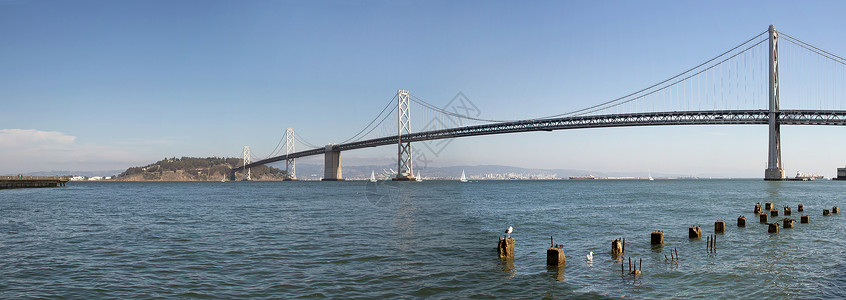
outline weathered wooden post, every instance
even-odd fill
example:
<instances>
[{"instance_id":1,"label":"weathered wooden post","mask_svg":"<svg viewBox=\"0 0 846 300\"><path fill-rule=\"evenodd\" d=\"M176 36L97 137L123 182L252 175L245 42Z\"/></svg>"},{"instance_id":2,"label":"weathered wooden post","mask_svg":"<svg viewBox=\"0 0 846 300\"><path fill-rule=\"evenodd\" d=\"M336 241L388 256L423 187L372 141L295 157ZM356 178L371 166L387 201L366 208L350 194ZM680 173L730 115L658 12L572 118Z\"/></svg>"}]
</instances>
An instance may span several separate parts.
<instances>
[{"instance_id":1,"label":"weathered wooden post","mask_svg":"<svg viewBox=\"0 0 846 300\"><path fill-rule=\"evenodd\" d=\"M621 239L615 239L612 243L612 257L616 259L616 258L621 256L623 253L623 251Z\"/></svg>"},{"instance_id":2,"label":"weathered wooden post","mask_svg":"<svg viewBox=\"0 0 846 300\"><path fill-rule=\"evenodd\" d=\"M547 265L550 266L557 267L565 264L565 256L563 251L563 247L554 246L547 249Z\"/></svg>"},{"instance_id":3,"label":"weathered wooden post","mask_svg":"<svg viewBox=\"0 0 846 300\"><path fill-rule=\"evenodd\" d=\"M797 211L800 212L804 212L804 206L803 204L799 204L797 208Z\"/></svg>"},{"instance_id":4,"label":"weathered wooden post","mask_svg":"<svg viewBox=\"0 0 846 300\"><path fill-rule=\"evenodd\" d=\"M839 212L839 207L835 206L833 208L832 206L831 212L834 214L838 214Z\"/></svg>"},{"instance_id":5,"label":"weathered wooden post","mask_svg":"<svg viewBox=\"0 0 846 300\"><path fill-rule=\"evenodd\" d=\"M761 214L762 214L762 207L760 202L759 202L755 204L754 212L756 215Z\"/></svg>"},{"instance_id":6,"label":"weathered wooden post","mask_svg":"<svg viewBox=\"0 0 846 300\"><path fill-rule=\"evenodd\" d=\"M794 220L789 218L785 218L783 221L783 228L793 228Z\"/></svg>"},{"instance_id":7,"label":"weathered wooden post","mask_svg":"<svg viewBox=\"0 0 846 300\"><path fill-rule=\"evenodd\" d=\"M800 223L809 223L809 216L805 215L802 215L800 218Z\"/></svg>"},{"instance_id":8,"label":"weathered wooden post","mask_svg":"<svg viewBox=\"0 0 846 300\"><path fill-rule=\"evenodd\" d=\"M791 207L787 206L785 206L783 210L784 212L784 216L791 216Z\"/></svg>"},{"instance_id":9,"label":"weathered wooden post","mask_svg":"<svg viewBox=\"0 0 846 300\"><path fill-rule=\"evenodd\" d=\"M746 217L742 216L739 216L737 220L737 226L740 227L745 227L746 225Z\"/></svg>"},{"instance_id":10,"label":"weathered wooden post","mask_svg":"<svg viewBox=\"0 0 846 300\"><path fill-rule=\"evenodd\" d=\"M651 245L655 246L656 245L663 245L664 238L663 231L656 231L658 230L651 232Z\"/></svg>"},{"instance_id":11,"label":"weathered wooden post","mask_svg":"<svg viewBox=\"0 0 846 300\"><path fill-rule=\"evenodd\" d=\"M723 221L718 220L717 222L716 220L714 224L715 228L715 233L723 233L725 230L725 222Z\"/></svg>"},{"instance_id":12,"label":"weathered wooden post","mask_svg":"<svg viewBox=\"0 0 846 300\"><path fill-rule=\"evenodd\" d=\"M774 206L773 202L768 202L766 203L765 204L765 208L763 209L767 210L771 210L775 207Z\"/></svg>"},{"instance_id":13,"label":"weathered wooden post","mask_svg":"<svg viewBox=\"0 0 846 300\"><path fill-rule=\"evenodd\" d=\"M770 211L771 215L771 216L775 217L779 216L779 211L776 209L774 209Z\"/></svg>"},{"instance_id":14,"label":"weathered wooden post","mask_svg":"<svg viewBox=\"0 0 846 300\"><path fill-rule=\"evenodd\" d=\"M701 229L699 226L693 226L689 227L689 238L692 239L700 239L702 234Z\"/></svg>"},{"instance_id":15,"label":"weathered wooden post","mask_svg":"<svg viewBox=\"0 0 846 300\"><path fill-rule=\"evenodd\" d=\"M761 223L768 223L768 216L765 214L761 214L760 216L759 214L760 222Z\"/></svg>"},{"instance_id":16,"label":"weathered wooden post","mask_svg":"<svg viewBox=\"0 0 846 300\"><path fill-rule=\"evenodd\" d=\"M779 231L779 224L777 223L770 223L769 225L768 232L771 233L778 233Z\"/></svg>"},{"instance_id":17,"label":"weathered wooden post","mask_svg":"<svg viewBox=\"0 0 846 300\"><path fill-rule=\"evenodd\" d=\"M500 237L499 240L497 250L498 248L498 254L501 259L514 259L514 248L515 240L511 237L505 237L507 238Z\"/></svg>"},{"instance_id":18,"label":"weathered wooden post","mask_svg":"<svg viewBox=\"0 0 846 300\"><path fill-rule=\"evenodd\" d=\"M830 210L828 209L823 209L823 216L830 216Z\"/></svg>"}]
</instances>

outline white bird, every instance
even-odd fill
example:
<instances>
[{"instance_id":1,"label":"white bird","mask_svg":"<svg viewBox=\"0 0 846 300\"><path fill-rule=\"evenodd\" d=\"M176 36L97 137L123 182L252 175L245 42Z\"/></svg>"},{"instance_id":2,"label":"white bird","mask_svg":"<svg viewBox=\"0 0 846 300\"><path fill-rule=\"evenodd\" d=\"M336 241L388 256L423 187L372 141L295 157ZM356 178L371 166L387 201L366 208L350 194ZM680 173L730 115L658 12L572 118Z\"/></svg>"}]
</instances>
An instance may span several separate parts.
<instances>
[{"instance_id":1,"label":"white bird","mask_svg":"<svg viewBox=\"0 0 846 300\"><path fill-rule=\"evenodd\" d=\"M593 252L590 252L590 253L586 255L587 261L593 261Z\"/></svg>"},{"instance_id":2,"label":"white bird","mask_svg":"<svg viewBox=\"0 0 846 300\"><path fill-rule=\"evenodd\" d=\"M505 233L510 239L510 235L513 231L513 227L509 226L507 230L505 230Z\"/></svg>"}]
</instances>

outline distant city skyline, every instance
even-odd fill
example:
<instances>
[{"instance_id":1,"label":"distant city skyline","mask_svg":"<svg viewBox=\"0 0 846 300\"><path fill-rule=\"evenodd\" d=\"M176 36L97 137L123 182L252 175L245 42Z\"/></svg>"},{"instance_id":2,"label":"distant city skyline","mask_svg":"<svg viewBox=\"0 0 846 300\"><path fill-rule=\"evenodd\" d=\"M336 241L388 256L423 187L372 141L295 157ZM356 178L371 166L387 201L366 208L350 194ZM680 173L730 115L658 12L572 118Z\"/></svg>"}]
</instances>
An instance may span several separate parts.
<instances>
[{"instance_id":1,"label":"distant city skyline","mask_svg":"<svg viewBox=\"0 0 846 300\"><path fill-rule=\"evenodd\" d=\"M253 1L240 3L224 1L110 1L0 1L0 100L0 174L58 170L97 171L145 165L167 157L238 157L245 144L260 158L269 155L289 126L314 145L342 142L365 126L399 89L405 89L436 105L445 105L460 92L473 102L482 118L523 119L572 111L622 96L686 70L744 41L774 24L776 28L842 56L846 55L846 40L841 38L846 22L840 15L846 4L825 2L752 1L680 2L528 2L437 1L433 2ZM575 169L623 173L646 172L722 177L762 177L766 166L767 126L684 126L587 129L457 138L436 154L421 146L431 166L476 165L504 165L537 169ZM790 177L799 170L833 176L837 167L843 167L846 128L819 126L783 126L781 136L785 173ZM396 160L396 147L386 146L342 153L343 165L385 164ZM302 159L303 163L322 163L322 156Z\"/></svg>"}]
</instances>

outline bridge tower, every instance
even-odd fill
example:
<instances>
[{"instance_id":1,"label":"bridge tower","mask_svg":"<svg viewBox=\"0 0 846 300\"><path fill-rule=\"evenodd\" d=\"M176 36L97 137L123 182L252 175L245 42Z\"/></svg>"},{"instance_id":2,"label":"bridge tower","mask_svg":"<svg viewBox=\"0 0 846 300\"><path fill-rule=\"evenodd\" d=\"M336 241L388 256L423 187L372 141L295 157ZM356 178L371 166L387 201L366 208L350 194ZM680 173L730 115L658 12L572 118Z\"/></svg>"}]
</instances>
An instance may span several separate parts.
<instances>
[{"instance_id":1,"label":"bridge tower","mask_svg":"<svg viewBox=\"0 0 846 300\"><path fill-rule=\"evenodd\" d=\"M411 143L407 142L403 143L402 139L403 135L410 135L411 131L409 92L406 90L397 90L398 108L398 157L397 174L393 181L414 181L415 179L413 174L412 153Z\"/></svg>"},{"instance_id":2,"label":"bridge tower","mask_svg":"<svg viewBox=\"0 0 846 300\"><path fill-rule=\"evenodd\" d=\"M251 163L251 155L249 146L244 146L243 151L243 164L245 168L245 171L243 179L244 181L248 181L252 179L251 178L250 168L246 168L246 164L247 165Z\"/></svg>"},{"instance_id":3,"label":"bridge tower","mask_svg":"<svg viewBox=\"0 0 846 300\"><path fill-rule=\"evenodd\" d=\"M286 130L286 174L285 181L297 181L296 175L294 158L287 157L288 156L295 152L294 147L294 132L293 128L287 128Z\"/></svg>"},{"instance_id":4,"label":"bridge tower","mask_svg":"<svg viewBox=\"0 0 846 300\"><path fill-rule=\"evenodd\" d=\"M779 96L778 39L778 34L773 25L769 25L769 85L768 89L769 99L769 109L768 113L769 125L768 165L765 171L765 180L784 180L785 178L781 159L780 136L780 125L778 121L779 109Z\"/></svg>"}]
</instances>

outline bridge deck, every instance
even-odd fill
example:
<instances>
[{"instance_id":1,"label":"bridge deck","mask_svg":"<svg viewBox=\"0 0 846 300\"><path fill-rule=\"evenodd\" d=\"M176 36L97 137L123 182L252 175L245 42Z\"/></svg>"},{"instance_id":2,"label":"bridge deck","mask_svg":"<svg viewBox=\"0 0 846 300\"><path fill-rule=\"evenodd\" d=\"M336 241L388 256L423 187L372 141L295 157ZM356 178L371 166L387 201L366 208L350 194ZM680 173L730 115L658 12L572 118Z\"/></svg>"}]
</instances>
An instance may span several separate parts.
<instances>
[{"instance_id":1,"label":"bridge deck","mask_svg":"<svg viewBox=\"0 0 846 300\"><path fill-rule=\"evenodd\" d=\"M658 112L568 117L545 119L533 119L462 127L414 133L402 137L402 142L414 142L462 137L536 131L547 131L573 129L617 127L683 125L766 125L769 121L768 110L721 110L717 111L700 111ZM815 125L846 126L846 110L780 110L777 114L779 125ZM335 145L333 150L342 151L396 144L398 140L397 135L349 143ZM252 167L289 159L324 154L324 147L308 150L261 160L232 170L233 172Z\"/></svg>"}]
</instances>

